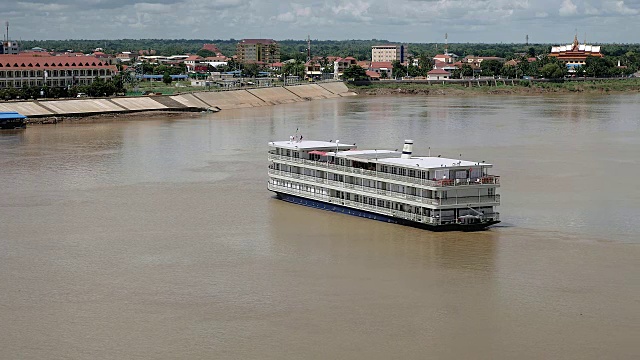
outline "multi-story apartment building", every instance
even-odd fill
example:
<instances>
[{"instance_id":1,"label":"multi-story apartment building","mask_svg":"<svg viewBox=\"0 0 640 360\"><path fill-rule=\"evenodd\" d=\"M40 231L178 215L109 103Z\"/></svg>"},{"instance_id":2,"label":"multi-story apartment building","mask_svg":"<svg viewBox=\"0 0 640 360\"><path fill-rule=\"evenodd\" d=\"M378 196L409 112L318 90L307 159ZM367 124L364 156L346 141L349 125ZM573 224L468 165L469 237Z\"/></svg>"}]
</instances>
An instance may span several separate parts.
<instances>
[{"instance_id":1,"label":"multi-story apartment building","mask_svg":"<svg viewBox=\"0 0 640 360\"><path fill-rule=\"evenodd\" d=\"M19 43L15 41L7 40L9 41L3 41L0 46L0 54L18 54L19 52Z\"/></svg>"},{"instance_id":2,"label":"multi-story apartment building","mask_svg":"<svg viewBox=\"0 0 640 360\"><path fill-rule=\"evenodd\" d=\"M0 55L0 88L18 88L30 86L64 87L68 86L91 84L95 78L110 79L114 76L117 70L115 66L102 61L98 58L87 56L49 56L15 55Z\"/></svg>"},{"instance_id":3,"label":"multi-story apartment building","mask_svg":"<svg viewBox=\"0 0 640 360\"><path fill-rule=\"evenodd\" d=\"M238 61L244 63L261 63L268 64L275 63L280 61L280 49L278 43L272 39L243 39L237 44L236 53Z\"/></svg>"},{"instance_id":4,"label":"multi-story apartment building","mask_svg":"<svg viewBox=\"0 0 640 360\"><path fill-rule=\"evenodd\" d=\"M392 62L397 60L404 64L405 60L405 49L404 45L392 44L386 45L378 45L372 46L372 62Z\"/></svg>"}]
</instances>

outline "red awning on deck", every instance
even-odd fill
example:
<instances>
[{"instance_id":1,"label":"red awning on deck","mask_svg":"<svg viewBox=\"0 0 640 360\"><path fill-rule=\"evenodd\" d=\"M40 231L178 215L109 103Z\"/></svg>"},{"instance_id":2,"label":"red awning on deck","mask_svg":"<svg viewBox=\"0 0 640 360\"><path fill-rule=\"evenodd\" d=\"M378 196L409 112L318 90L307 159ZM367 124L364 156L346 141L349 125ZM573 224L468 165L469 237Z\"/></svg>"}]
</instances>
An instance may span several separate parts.
<instances>
[{"instance_id":1,"label":"red awning on deck","mask_svg":"<svg viewBox=\"0 0 640 360\"><path fill-rule=\"evenodd\" d=\"M314 150L312 151L310 151L309 154L313 154L322 156L326 156L327 153L322 151Z\"/></svg>"}]
</instances>

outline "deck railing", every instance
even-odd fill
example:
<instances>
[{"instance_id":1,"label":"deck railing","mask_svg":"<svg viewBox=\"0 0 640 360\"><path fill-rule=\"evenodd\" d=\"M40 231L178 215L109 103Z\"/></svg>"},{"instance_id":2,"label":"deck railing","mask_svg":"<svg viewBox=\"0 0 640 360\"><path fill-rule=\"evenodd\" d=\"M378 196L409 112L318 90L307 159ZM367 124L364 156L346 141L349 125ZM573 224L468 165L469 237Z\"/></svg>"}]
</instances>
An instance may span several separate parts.
<instances>
[{"instance_id":1,"label":"deck railing","mask_svg":"<svg viewBox=\"0 0 640 360\"><path fill-rule=\"evenodd\" d=\"M279 161L291 165L301 165L318 170L322 170L326 171L327 169L341 172L347 174L353 174L367 176L377 179L381 178L391 180L412 184L434 187L450 187L463 186L486 185L500 185L500 177L496 175L484 175L478 178L466 179L449 179L433 180L375 171L333 164L325 162L296 158L288 156L272 154L270 152L268 159L272 161Z\"/></svg>"},{"instance_id":2,"label":"deck railing","mask_svg":"<svg viewBox=\"0 0 640 360\"><path fill-rule=\"evenodd\" d=\"M437 198L428 198L420 196L407 194L388 190L378 189L371 187L341 182L308 175L297 174L280 170L269 169L268 175L284 177L308 182L314 184L322 184L331 186L339 190L352 190L370 194L382 195L396 199L405 200L436 206L461 205L466 205L488 203L493 203L500 204L500 195L482 196L455 197L443 199Z\"/></svg>"}]
</instances>

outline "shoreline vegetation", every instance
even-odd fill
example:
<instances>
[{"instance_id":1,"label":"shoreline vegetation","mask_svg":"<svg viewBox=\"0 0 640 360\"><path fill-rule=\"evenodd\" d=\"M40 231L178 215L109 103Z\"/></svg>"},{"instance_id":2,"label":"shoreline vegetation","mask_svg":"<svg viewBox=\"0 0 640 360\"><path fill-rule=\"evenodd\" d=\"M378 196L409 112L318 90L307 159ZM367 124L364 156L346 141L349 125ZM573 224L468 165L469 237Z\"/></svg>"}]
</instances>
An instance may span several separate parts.
<instances>
[{"instance_id":1,"label":"shoreline vegetation","mask_svg":"<svg viewBox=\"0 0 640 360\"><path fill-rule=\"evenodd\" d=\"M375 81L355 84L351 82L347 83L348 89L360 95L367 95L371 96L380 95L529 95L552 94L572 94L581 93L585 94L634 93L640 93L640 78L625 78L621 79L587 80L583 81L538 82L525 80L514 81L513 86L509 80L502 84L500 79L495 83L491 80L492 85L487 85L487 80L481 80L482 85L478 86L475 82L471 81L472 86L458 82L437 81L427 82L414 81L410 82L384 81Z\"/></svg>"}]
</instances>

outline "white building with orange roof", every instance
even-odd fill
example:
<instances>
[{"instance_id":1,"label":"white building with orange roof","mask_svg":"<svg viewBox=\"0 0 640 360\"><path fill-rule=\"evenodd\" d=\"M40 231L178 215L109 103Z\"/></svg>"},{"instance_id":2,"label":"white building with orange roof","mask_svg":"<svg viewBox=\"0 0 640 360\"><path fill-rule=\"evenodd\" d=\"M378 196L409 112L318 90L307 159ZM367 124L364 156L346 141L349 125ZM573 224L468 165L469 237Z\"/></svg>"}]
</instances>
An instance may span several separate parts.
<instances>
[{"instance_id":1,"label":"white building with orange roof","mask_svg":"<svg viewBox=\"0 0 640 360\"><path fill-rule=\"evenodd\" d=\"M427 73L427 79L430 80L446 80L450 78L450 74L448 71L441 69L433 69Z\"/></svg>"},{"instance_id":2,"label":"white building with orange roof","mask_svg":"<svg viewBox=\"0 0 640 360\"><path fill-rule=\"evenodd\" d=\"M339 79L342 75L345 69L351 66L356 65L357 65L357 61L354 57L348 56L350 57L341 58L337 58L334 62L334 77L335 79Z\"/></svg>"},{"instance_id":3,"label":"white building with orange roof","mask_svg":"<svg viewBox=\"0 0 640 360\"><path fill-rule=\"evenodd\" d=\"M371 62L371 64L369 67L369 71L372 71L377 73L381 75L381 77L392 78L393 76L393 66L392 62ZM382 75L383 73L387 75Z\"/></svg>"},{"instance_id":4,"label":"white building with orange roof","mask_svg":"<svg viewBox=\"0 0 640 360\"><path fill-rule=\"evenodd\" d=\"M117 70L115 66L92 56L52 56L40 54L36 55L0 55L0 88L17 88L33 86L64 87L76 85L87 85L92 83L96 77L106 80L111 78L116 74Z\"/></svg>"}]
</instances>

